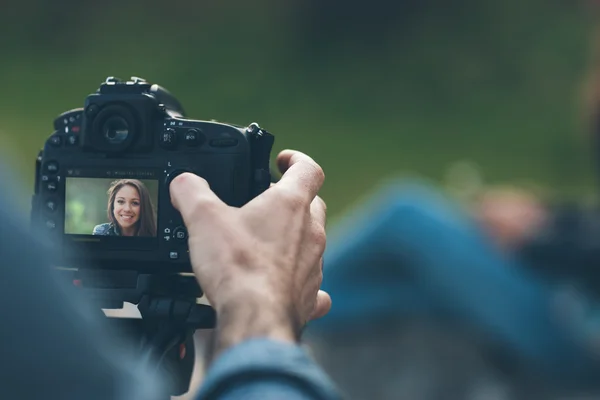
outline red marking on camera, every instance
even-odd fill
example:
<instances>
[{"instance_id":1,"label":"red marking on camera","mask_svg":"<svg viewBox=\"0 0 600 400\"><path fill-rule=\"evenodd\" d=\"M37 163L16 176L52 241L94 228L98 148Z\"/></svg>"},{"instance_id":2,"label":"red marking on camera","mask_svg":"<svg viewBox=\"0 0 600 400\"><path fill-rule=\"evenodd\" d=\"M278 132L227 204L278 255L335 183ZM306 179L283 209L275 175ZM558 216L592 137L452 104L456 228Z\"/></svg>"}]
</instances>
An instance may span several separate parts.
<instances>
[{"instance_id":1,"label":"red marking on camera","mask_svg":"<svg viewBox=\"0 0 600 400\"><path fill-rule=\"evenodd\" d=\"M179 352L180 359L184 359L186 355L186 348L185 344L181 343L183 344L180 345Z\"/></svg>"}]
</instances>

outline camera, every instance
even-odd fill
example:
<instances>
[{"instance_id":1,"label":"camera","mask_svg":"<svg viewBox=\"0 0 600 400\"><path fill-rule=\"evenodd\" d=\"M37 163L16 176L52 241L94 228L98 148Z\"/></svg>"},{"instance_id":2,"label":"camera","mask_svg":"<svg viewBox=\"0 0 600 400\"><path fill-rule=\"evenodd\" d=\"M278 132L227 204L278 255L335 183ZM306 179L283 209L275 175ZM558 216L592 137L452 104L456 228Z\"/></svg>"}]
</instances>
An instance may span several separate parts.
<instances>
[{"instance_id":1,"label":"camera","mask_svg":"<svg viewBox=\"0 0 600 400\"><path fill-rule=\"evenodd\" d=\"M125 302L136 304L142 318L108 318L109 323L140 344L132 350L169 382L162 396L180 395L188 391L195 360L193 334L196 329L212 329L216 323L215 309L198 301L203 295L202 289L191 272L187 232L181 216L170 202L169 183L181 173L190 172L204 178L218 197L229 206L241 207L271 185L270 156L275 137L255 123L244 126L186 118L180 102L164 88L136 76L124 81L110 76L96 91L85 98L84 106L64 112L54 120L54 132L48 137L36 160L35 191L32 199L31 222L33 231L42 231L55 250L51 264L56 272L86 295L100 309L121 309Z\"/></svg>"},{"instance_id":2,"label":"camera","mask_svg":"<svg viewBox=\"0 0 600 400\"><path fill-rule=\"evenodd\" d=\"M32 205L32 220L37 229L46 231L56 247L61 250L61 265L77 268L90 268L102 270L129 270L152 273L191 272L186 230L180 215L171 204L169 190L170 181L182 172L191 172L204 178L218 197L231 206L241 206L269 187L271 180L269 161L274 137L255 123L245 127L212 121L186 119L180 102L164 88L136 76L125 82L109 76L96 92L87 96L83 107L64 112L54 122L54 131L47 140L37 159L35 189Z\"/></svg>"}]
</instances>

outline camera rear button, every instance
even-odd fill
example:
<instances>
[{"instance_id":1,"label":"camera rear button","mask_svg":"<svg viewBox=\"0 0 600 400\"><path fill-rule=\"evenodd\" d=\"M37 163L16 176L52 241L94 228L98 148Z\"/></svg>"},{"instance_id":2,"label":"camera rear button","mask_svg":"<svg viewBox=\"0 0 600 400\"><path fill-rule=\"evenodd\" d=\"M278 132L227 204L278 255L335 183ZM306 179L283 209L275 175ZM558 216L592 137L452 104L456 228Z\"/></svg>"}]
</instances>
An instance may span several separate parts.
<instances>
[{"instance_id":1,"label":"camera rear button","mask_svg":"<svg viewBox=\"0 0 600 400\"><path fill-rule=\"evenodd\" d=\"M187 233L185 229L185 228L180 226L180 227L175 228L173 235L175 239L182 241L187 239Z\"/></svg>"},{"instance_id":2,"label":"camera rear button","mask_svg":"<svg viewBox=\"0 0 600 400\"><path fill-rule=\"evenodd\" d=\"M72 134L67 136L66 141L67 146L74 146L77 144L78 140L78 139L77 135Z\"/></svg>"},{"instance_id":3,"label":"camera rear button","mask_svg":"<svg viewBox=\"0 0 600 400\"><path fill-rule=\"evenodd\" d=\"M57 162L53 161L50 161L45 164L44 169L47 172L53 174L57 173L59 169L59 166Z\"/></svg>"},{"instance_id":4,"label":"camera rear button","mask_svg":"<svg viewBox=\"0 0 600 400\"><path fill-rule=\"evenodd\" d=\"M175 148L177 140L176 132L173 128L169 128L164 131L160 137L160 146L169 149Z\"/></svg>"},{"instance_id":5,"label":"camera rear button","mask_svg":"<svg viewBox=\"0 0 600 400\"><path fill-rule=\"evenodd\" d=\"M51 145L55 147L59 147L62 143L62 139L61 136L57 135L52 135L48 140Z\"/></svg>"},{"instance_id":6,"label":"camera rear button","mask_svg":"<svg viewBox=\"0 0 600 400\"><path fill-rule=\"evenodd\" d=\"M56 211L57 207L57 205L55 201L53 200L47 200L45 204L46 210L52 213Z\"/></svg>"},{"instance_id":7,"label":"camera rear button","mask_svg":"<svg viewBox=\"0 0 600 400\"><path fill-rule=\"evenodd\" d=\"M185 144L192 147L197 146L203 144L204 140L205 140L204 136L200 130L196 129L190 129L185 133L184 138Z\"/></svg>"},{"instance_id":8,"label":"camera rear button","mask_svg":"<svg viewBox=\"0 0 600 400\"><path fill-rule=\"evenodd\" d=\"M56 228L56 224L54 220L48 219L50 220L46 220L46 228L50 230L54 230Z\"/></svg>"},{"instance_id":9,"label":"camera rear button","mask_svg":"<svg viewBox=\"0 0 600 400\"><path fill-rule=\"evenodd\" d=\"M57 189L57 183L54 181L49 181L45 184L45 188L47 192L55 192Z\"/></svg>"},{"instance_id":10,"label":"camera rear button","mask_svg":"<svg viewBox=\"0 0 600 400\"><path fill-rule=\"evenodd\" d=\"M172 260L177 260L179 257L179 253L176 251L171 251L169 254L169 258Z\"/></svg>"}]
</instances>

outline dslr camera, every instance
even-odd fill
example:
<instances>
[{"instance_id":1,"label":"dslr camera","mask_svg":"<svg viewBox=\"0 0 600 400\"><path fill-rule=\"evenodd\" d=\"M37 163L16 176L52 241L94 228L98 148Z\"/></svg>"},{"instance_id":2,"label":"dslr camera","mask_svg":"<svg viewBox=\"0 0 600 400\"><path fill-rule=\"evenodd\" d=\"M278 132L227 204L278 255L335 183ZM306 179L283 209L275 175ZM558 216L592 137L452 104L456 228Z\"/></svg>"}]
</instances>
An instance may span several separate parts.
<instances>
[{"instance_id":1,"label":"dslr camera","mask_svg":"<svg viewBox=\"0 0 600 400\"><path fill-rule=\"evenodd\" d=\"M211 306L198 304L203 292L191 272L187 232L181 216L170 203L169 184L179 174L188 171L204 178L218 197L228 205L240 207L269 187L271 182L270 157L274 137L255 123L244 126L186 118L180 102L164 88L136 76L125 81L109 76L96 92L86 96L83 107L64 112L54 120L54 131L47 139L37 158L31 221L35 231L43 231L56 251L53 267L96 303L100 309L121 309L125 301L137 305L142 319L108 318L111 324L121 326L143 344L143 359L157 360L172 379L171 395L180 395L188 389L194 361L192 335L195 330L215 327L215 314Z\"/></svg>"},{"instance_id":2,"label":"dslr camera","mask_svg":"<svg viewBox=\"0 0 600 400\"><path fill-rule=\"evenodd\" d=\"M186 230L181 217L170 203L169 182L181 172L191 172L204 178L218 197L231 206L241 206L269 187L271 180L269 160L274 137L254 123L244 127L210 121L187 119L177 99L160 86L135 77L125 82L110 76L96 92L86 97L84 107L65 112L54 120L54 132L47 140L37 160L32 220L38 228L47 231L61 251L61 264L71 267L163 273L191 272Z\"/></svg>"}]
</instances>

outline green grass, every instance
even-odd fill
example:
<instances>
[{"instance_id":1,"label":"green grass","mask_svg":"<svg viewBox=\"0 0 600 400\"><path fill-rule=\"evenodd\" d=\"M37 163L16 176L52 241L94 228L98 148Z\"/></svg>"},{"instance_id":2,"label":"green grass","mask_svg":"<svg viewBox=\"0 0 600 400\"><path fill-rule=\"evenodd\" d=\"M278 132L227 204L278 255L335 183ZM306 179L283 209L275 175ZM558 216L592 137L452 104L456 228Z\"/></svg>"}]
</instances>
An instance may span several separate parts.
<instances>
[{"instance_id":1,"label":"green grass","mask_svg":"<svg viewBox=\"0 0 600 400\"><path fill-rule=\"evenodd\" d=\"M90 20L84 34L59 32L69 45L48 39L49 45L41 46L23 33L23 45L7 44L0 67L0 150L12 158L26 188L32 187L34 158L45 137L51 133L52 119L62 111L82 105L84 98L107 76L142 76L165 86L180 98L190 118L212 118L244 124L257 121L276 135L276 150L294 148L307 152L324 166L327 177L323 192L333 218L387 176L414 173L440 182L452 164L465 159L475 163L489 183L511 182L545 187L554 197L575 197L594 192L592 167L579 116L581 89L589 63L591 19L580 7L536 1L477 2L454 10L433 7L405 26L397 26L369 42L348 38L309 44L293 22L295 14L282 6L270 9L206 9L177 14L177 18L153 14L131 21L124 10L108 26L100 13ZM249 28L253 16L260 21Z\"/></svg>"}]
</instances>

